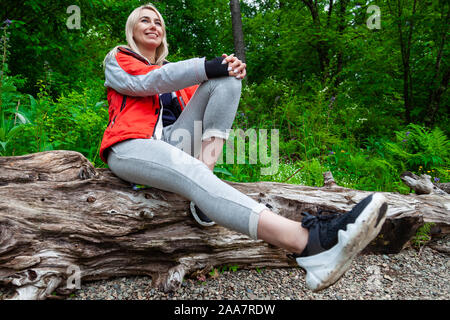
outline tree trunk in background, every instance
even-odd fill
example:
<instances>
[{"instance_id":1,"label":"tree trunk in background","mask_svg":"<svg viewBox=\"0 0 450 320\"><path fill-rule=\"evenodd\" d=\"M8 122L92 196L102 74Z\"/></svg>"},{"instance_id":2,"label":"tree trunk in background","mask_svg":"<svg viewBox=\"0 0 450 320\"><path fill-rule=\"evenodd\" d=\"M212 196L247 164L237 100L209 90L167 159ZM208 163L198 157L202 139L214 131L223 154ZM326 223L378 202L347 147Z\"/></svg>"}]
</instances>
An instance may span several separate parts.
<instances>
[{"instance_id":1,"label":"tree trunk in background","mask_svg":"<svg viewBox=\"0 0 450 320\"><path fill-rule=\"evenodd\" d=\"M429 110L431 110L431 122L430 126L432 127L435 125L436 117L437 114L440 106L441 101L440 101L442 96L445 92L447 89L450 78L450 70L447 70L444 75L440 85L436 90L433 90L433 93L430 99Z\"/></svg>"},{"instance_id":2,"label":"tree trunk in background","mask_svg":"<svg viewBox=\"0 0 450 320\"><path fill-rule=\"evenodd\" d=\"M328 77L328 69L330 64L330 60L328 56L329 50L328 40L324 40L323 41L321 37L314 46L317 51L319 59L320 70L321 72L322 82L325 83ZM318 6L317 1L313 2L312 0L302 0L303 2L308 8L311 14L312 19L316 34L318 35L322 33L322 25L320 19Z\"/></svg>"},{"instance_id":3,"label":"tree trunk in background","mask_svg":"<svg viewBox=\"0 0 450 320\"><path fill-rule=\"evenodd\" d=\"M444 25L440 43L435 65L435 72L432 80L430 85L431 91L430 89L428 108L431 112L431 115L428 124L432 128L435 124L436 116L438 112L440 105L440 101L442 94L446 91L448 84L450 76L450 70L445 70L441 83L439 83L439 79L442 62L442 58L447 34L449 28L450 10L446 13L446 18L443 19Z\"/></svg>"},{"instance_id":4,"label":"tree trunk in background","mask_svg":"<svg viewBox=\"0 0 450 320\"><path fill-rule=\"evenodd\" d=\"M241 60L245 63L246 62L245 49L245 45L244 38L242 21L240 8L240 4L239 0L230 0L230 8L232 20L232 27L234 43L235 51L235 55Z\"/></svg>"},{"instance_id":5,"label":"tree trunk in background","mask_svg":"<svg viewBox=\"0 0 450 320\"><path fill-rule=\"evenodd\" d=\"M406 32L403 28L402 22L403 10L403 4L398 0L396 4L397 4L397 24L399 36L399 41L401 53L403 73L403 93L404 99L405 117L405 121L408 123L412 122L411 112L413 108L413 102L412 81L411 76L410 57L412 41L412 37L414 22L414 16L416 12L416 5L418 1L414 0L413 5L412 12L411 16L407 19L409 30L405 28ZM389 7L393 15L394 13L390 6Z\"/></svg>"},{"instance_id":6,"label":"tree trunk in background","mask_svg":"<svg viewBox=\"0 0 450 320\"><path fill-rule=\"evenodd\" d=\"M340 74L343 68L344 63L343 58L344 60L343 50L339 49L336 54L337 56L337 61L336 70L334 75L334 84L330 91L332 96L335 96L337 93L339 85L343 80ZM345 17L348 1L349 0L341 0L339 3L339 9L337 12L338 20L338 24L337 28L338 36L342 38L344 34L346 27L346 21ZM333 1L330 1L329 5L328 20L327 25L329 24L329 20L331 16L331 12L333 3Z\"/></svg>"}]
</instances>

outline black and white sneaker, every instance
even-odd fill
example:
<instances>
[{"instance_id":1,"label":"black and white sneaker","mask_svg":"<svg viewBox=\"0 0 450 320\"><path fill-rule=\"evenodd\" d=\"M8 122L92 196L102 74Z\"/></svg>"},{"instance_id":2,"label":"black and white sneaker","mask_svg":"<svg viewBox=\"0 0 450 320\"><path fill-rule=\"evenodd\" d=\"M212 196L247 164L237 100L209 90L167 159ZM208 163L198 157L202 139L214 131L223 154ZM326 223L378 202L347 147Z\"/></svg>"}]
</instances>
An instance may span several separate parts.
<instances>
[{"instance_id":1,"label":"black and white sneaker","mask_svg":"<svg viewBox=\"0 0 450 320\"><path fill-rule=\"evenodd\" d=\"M190 203L190 207L191 213L195 220L201 225L205 227L207 227L215 225L215 222L211 220L199 209L195 203L191 201Z\"/></svg>"},{"instance_id":2,"label":"black and white sneaker","mask_svg":"<svg viewBox=\"0 0 450 320\"><path fill-rule=\"evenodd\" d=\"M306 284L311 290L316 291L324 289L338 281L340 278L350 266L353 258L367 246L379 233L386 218L387 205L385 197L381 194L377 193L367 197L360 202L350 211L345 214L335 213L331 215L322 215L314 216L308 213L302 213L304 217L301 225L309 230L309 236L307 245L303 252L299 255L293 254L289 256L295 259L299 266L303 268L307 272L306 277Z\"/></svg>"}]
</instances>

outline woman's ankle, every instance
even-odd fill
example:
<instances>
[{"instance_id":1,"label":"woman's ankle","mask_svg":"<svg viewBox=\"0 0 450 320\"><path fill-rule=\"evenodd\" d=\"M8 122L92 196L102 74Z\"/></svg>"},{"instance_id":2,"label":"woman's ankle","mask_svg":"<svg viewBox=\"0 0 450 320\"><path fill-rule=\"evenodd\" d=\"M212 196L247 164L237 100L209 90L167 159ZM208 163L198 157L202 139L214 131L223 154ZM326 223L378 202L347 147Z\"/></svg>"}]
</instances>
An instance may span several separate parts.
<instances>
[{"instance_id":1,"label":"woman's ankle","mask_svg":"<svg viewBox=\"0 0 450 320\"><path fill-rule=\"evenodd\" d=\"M296 221L291 220L276 214L267 209L261 212L258 224L258 238L278 247L282 248L292 253L299 254L304 250L307 244L309 235L309 231L301 226L301 223Z\"/></svg>"},{"instance_id":2,"label":"woman's ankle","mask_svg":"<svg viewBox=\"0 0 450 320\"><path fill-rule=\"evenodd\" d=\"M199 160L203 162L211 171L213 171L216 163L221 155L224 143L224 139L213 136L210 139L204 140L202 142L201 150L199 156Z\"/></svg>"}]
</instances>

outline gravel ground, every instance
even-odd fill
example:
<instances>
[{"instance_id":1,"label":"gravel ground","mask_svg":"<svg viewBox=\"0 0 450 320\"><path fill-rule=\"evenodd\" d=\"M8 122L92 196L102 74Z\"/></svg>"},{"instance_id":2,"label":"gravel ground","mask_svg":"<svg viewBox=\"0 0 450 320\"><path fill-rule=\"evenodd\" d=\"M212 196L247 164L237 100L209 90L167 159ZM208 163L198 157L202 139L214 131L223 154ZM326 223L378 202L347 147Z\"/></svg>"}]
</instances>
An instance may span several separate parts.
<instances>
[{"instance_id":1,"label":"gravel ground","mask_svg":"<svg viewBox=\"0 0 450 320\"><path fill-rule=\"evenodd\" d=\"M335 285L315 294L306 288L304 279L305 273L301 268L225 271L212 278L208 273L204 282L197 279L185 279L181 287L177 292L165 294L151 287L152 278L143 276L135 277L122 277L113 279L91 282L82 282L81 288L73 293L67 300L176 300L180 299L187 300L211 299L218 300L279 300L308 300L313 299L326 300L450 300L450 279L449 274L450 262L449 255L437 251L426 245L421 251L411 248L404 249L399 254L377 255L360 255L355 258L351 267ZM448 237L433 242L438 245L449 247L450 239ZM5 290L0 288L0 300Z\"/></svg>"}]
</instances>

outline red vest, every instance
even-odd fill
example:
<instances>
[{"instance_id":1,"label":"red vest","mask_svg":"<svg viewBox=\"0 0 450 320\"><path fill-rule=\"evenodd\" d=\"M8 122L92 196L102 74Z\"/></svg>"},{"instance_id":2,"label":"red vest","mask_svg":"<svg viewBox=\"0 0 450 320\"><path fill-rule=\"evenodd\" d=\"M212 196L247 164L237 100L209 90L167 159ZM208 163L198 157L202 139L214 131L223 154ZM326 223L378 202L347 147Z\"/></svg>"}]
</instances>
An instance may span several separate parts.
<instances>
[{"instance_id":1,"label":"red vest","mask_svg":"<svg viewBox=\"0 0 450 320\"><path fill-rule=\"evenodd\" d=\"M152 138L156 125L160 116L160 109L159 96L157 95L142 97L127 96L121 94L112 88L107 87L107 99L109 106L109 122L104 133L100 148L99 154L103 162L107 163L105 150L114 144L127 139L138 138ZM132 75L144 75L152 71L162 67L155 65L151 65L139 55L127 48L119 47L119 50L115 57L120 67L126 72ZM176 91L182 111L197 89L198 85Z\"/></svg>"}]
</instances>

